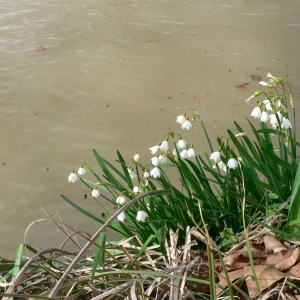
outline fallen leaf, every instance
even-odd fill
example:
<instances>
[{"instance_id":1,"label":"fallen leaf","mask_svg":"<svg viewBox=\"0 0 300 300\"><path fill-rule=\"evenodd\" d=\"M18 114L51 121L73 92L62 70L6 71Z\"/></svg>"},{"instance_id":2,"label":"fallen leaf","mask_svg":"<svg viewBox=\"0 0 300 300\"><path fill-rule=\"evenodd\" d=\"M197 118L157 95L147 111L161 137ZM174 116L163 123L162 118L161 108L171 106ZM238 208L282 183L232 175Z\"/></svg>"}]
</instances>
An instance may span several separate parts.
<instances>
[{"instance_id":1,"label":"fallen leaf","mask_svg":"<svg viewBox=\"0 0 300 300\"><path fill-rule=\"evenodd\" d=\"M299 257L299 248L297 248L292 251L288 251L288 252L285 256L283 261L280 262L275 265L275 268L280 271L286 270L293 266L295 264Z\"/></svg>"},{"instance_id":2,"label":"fallen leaf","mask_svg":"<svg viewBox=\"0 0 300 300\"><path fill-rule=\"evenodd\" d=\"M285 259L285 254L289 252L288 250L283 250L285 251L281 251L268 256L265 263L267 265L275 265L279 263Z\"/></svg>"},{"instance_id":3,"label":"fallen leaf","mask_svg":"<svg viewBox=\"0 0 300 300\"><path fill-rule=\"evenodd\" d=\"M272 251L273 253L277 253L284 250L288 250L282 243L275 238L275 236L271 235L265 235L263 238L266 250L267 252Z\"/></svg>"},{"instance_id":4,"label":"fallen leaf","mask_svg":"<svg viewBox=\"0 0 300 300\"><path fill-rule=\"evenodd\" d=\"M218 284L216 288L216 294L219 295L223 290L224 289L228 286L228 281L227 281L225 276L221 274L218 274L219 278L219 280ZM230 283L240 278L244 275L244 270L242 269L238 269L240 270L231 271L233 272L228 272L228 276L230 281Z\"/></svg>"},{"instance_id":5,"label":"fallen leaf","mask_svg":"<svg viewBox=\"0 0 300 300\"><path fill-rule=\"evenodd\" d=\"M298 263L298 264L289 269L287 273L285 273L289 276L292 276L300 278L300 263Z\"/></svg>"},{"instance_id":6,"label":"fallen leaf","mask_svg":"<svg viewBox=\"0 0 300 300\"><path fill-rule=\"evenodd\" d=\"M249 85L249 82L245 82L247 83L243 83L235 85L235 88L241 89L245 89L245 87Z\"/></svg>"},{"instance_id":7,"label":"fallen leaf","mask_svg":"<svg viewBox=\"0 0 300 300\"><path fill-rule=\"evenodd\" d=\"M247 248L246 246L232 254L229 255L224 257L224 262L226 266L231 268L233 267L235 263L240 262L245 263L243 262L248 262L249 265L249 257ZM251 247L251 254L253 258L260 258L268 256L263 252L258 249Z\"/></svg>"},{"instance_id":8,"label":"fallen leaf","mask_svg":"<svg viewBox=\"0 0 300 300\"><path fill-rule=\"evenodd\" d=\"M259 266L254 266L260 289L262 291L267 288L268 288L273 284L279 280L283 278L287 277L286 274L276 269L274 266L258 265ZM253 275L252 271L251 266L248 266L243 269L244 273L244 276L246 276L246 283L248 290L248 291L250 298L255 298L258 294L258 293L255 281L253 279Z\"/></svg>"}]
</instances>

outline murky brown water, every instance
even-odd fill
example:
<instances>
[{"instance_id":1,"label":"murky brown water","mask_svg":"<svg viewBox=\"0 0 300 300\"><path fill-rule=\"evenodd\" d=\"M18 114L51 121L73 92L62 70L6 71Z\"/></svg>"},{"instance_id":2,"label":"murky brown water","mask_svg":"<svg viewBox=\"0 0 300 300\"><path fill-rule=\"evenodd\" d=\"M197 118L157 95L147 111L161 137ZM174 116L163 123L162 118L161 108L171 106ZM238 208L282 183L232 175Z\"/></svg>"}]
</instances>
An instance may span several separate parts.
<instances>
[{"instance_id":1,"label":"murky brown water","mask_svg":"<svg viewBox=\"0 0 300 300\"><path fill-rule=\"evenodd\" d=\"M300 4L298 0L237 1L229 0L155 0L110 0L102 1L56 0L24 1L2 0L0 8L0 50L1 144L0 149L1 203L1 241L0 256L14 257L18 245L22 242L26 227L35 220L46 217L39 206L39 201L53 214L58 213L65 223L92 232L98 226L79 214L59 197L62 193L95 212L95 204L90 200L83 200L83 194L88 191L80 184L68 184L67 178L73 167L82 159L96 165L92 153L93 147L110 160L115 159L118 148L129 161L135 151L149 158L147 149L159 141L170 126L175 130L180 129L175 123L175 116L182 113L185 108L196 107L202 115L206 125L213 134L226 134L226 128L232 127L232 119L244 124L244 118L250 114L253 105L245 105L244 101L259 87L253 82L244 90L238 90L234 86L239 83L248 82L251 74L265 75L269 71L275 75L288 76L298 101L299 97L299 78ZM36 224L29 231L26 241L36 247L59 246L61 238L55 225L43 221ZM207 148L200 132L194 137L197 128L185 138L194 143L199 153ZM45 51L35 51L38 45L44 45Z\"/></svg>"}]
</instances>

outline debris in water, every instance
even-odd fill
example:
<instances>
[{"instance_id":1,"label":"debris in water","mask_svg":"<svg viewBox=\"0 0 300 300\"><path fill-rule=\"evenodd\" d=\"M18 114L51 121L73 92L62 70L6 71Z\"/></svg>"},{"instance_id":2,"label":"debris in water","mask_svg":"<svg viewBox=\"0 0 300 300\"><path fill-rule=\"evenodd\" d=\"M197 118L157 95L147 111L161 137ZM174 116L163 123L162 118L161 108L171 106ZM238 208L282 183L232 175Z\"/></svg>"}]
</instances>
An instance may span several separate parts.
<instances>
[{"instance_id":1,"label":"debris in water","mask_svg":"<svg viewBox=\"0 0 300 300\"><path fill-rule=\"evenodd\" d=\"M42 51L46 49L43 45L39 45L36 47L36 51Z\"/></svg>"},{"instance_id":2,"label":"debris in water","mask_svg":"<svg viewBox=\"0 0 300 300\"><path fill-rule=\"evenodd\" d=\"M250 77L252 81L257 81L258 82L262 80L262 77L258 75L252 75L248 76Z\"/></svg>"},{"instance_id":3,"label":"debris in water","mask_svg":"<svg viewBox=\"0 0 300 300\"><path fill-rule=\"evenodd\" d=\"M241 89L245 89L245 87L249 85L249 82L245 82L247 83L243 83L235 85L235 88Z\"/></svg>"}]
</instances>

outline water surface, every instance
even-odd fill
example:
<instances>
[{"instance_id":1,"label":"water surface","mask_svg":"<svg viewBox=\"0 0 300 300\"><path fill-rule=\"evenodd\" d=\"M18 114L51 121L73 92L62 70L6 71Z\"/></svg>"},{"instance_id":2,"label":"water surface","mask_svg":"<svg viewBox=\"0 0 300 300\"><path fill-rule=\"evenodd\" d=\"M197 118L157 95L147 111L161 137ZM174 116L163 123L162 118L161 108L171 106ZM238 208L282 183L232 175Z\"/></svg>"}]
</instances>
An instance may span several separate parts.
<instances>
[{"instance_id":1,"label":"water surface","mask_svg":"<svg viewBox=\"0 0 300 300\"><path fill-rule=\"evenodd\" d=\"M226 129L234 127L231 121L235 120L246 126L245 117L249 116L253 107L244 102L258 87L257 83L251 82L246 89L235 89L236 84L250 81L249 76L253 74L264 76L268 72L288 78L293 85L296 101L299 100L299 78L300 2L296 0L239 1L229 0L197 0L95 1L64 0L16 1L1 0L0 13L0 94L1 154L0 158L2 199L0 205L2 211L0 256L14 257L18 245L23 241L26 228L33 221L47 217L41 209L41 204L54 216L57 212L65 224L93 233L98 226L78 213L60 198L61 193L96 213L93 199L84 200L83 195L89 191L80 184L68 184L67 176L82 158L95 166L92 149L96 149L109 160L116 160L116 149L120 150L128 161L136 151L147 161L150 157L148 149L162 139L169 127L184 134L175 122L175 117L189 108L197 108L212 135L226 135ZM42 221L32 225L25 240L37 248L59 246L63 236L54 224ZM203 153L207 148L200 126L196 124L194 130L183 135L189 142L193 142L198 153ZM38 46L43 46L46 50L36 51Z\"/></svg>"}]
</instances>

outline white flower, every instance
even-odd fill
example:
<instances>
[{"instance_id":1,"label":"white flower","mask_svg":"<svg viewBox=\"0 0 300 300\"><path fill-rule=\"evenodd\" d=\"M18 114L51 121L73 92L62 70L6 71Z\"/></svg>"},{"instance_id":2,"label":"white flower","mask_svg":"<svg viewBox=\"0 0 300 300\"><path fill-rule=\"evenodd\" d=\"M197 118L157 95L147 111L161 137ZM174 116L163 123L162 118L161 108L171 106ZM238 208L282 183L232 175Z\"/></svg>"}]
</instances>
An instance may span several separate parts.
<instances>
[{"instance_id":1,"label":"white flower","mask_svg":"<svg viewBox=\"0 0 300 300\"><path fill-rule=\"evenodd\" d=\"M78 170L78 175L80 175L80 176L85 174L86 173L86 169L85 168L81 166Z\"/></svg>"},{"instance_id":2,"label":"white flower","mask_svg":"<svg viewBox=\"0 0 300 300\"><path fill-rule=\"evenodd\" d=\"M93 189L91 194L92 196L92 197L96 198L100 195L100 191L96 188L94 189Z\"/></svg>"},{"instance_id":3,"label":"white flower","mask_svg":"<svg viewBox=\"0 0 300 300\"><path fill-rule=\"evenodd\" d=\"M254 108L251 114L251 116L253 116L255 118L259 118L260 120L261 116L261 108L257 106L257 107Z\"/></svg>"},{"instance_id":4,"label":"white flower","mask_svg":"<svg viewBox=\"0 0 300 300\"><path fill-rule=\"evenodd\" d=\"M220 161L221 157L221 155L219 151L217 151L213 152L210 156L210 159L214 161L216 163L218 163Z\"/></svg>"},{"instance_id":5,"label":"white flower","mask_svg":"<svg viewBox=\"0 0 300 300\"><path fill-rule=\"evenodd\" d=\"M185 116L181 115L177 117L176 122L180 124L183 124L186 120Z\"/></svg>"},{"instance_id":6,"label":"white flower","mask_svg":"<svg viewBox=\"0 0 300 300\"><path fill-rule=\"evenodd\" d=\"M264 81L261 81L258 83L264 86L268 86L268 83Z\"/></svg>"},{"instance_id":7,"label":"white flower","mask_svg":"<svg viewBox=\"0 0 300 300\"><path fill-rule=\"evenodd\" d=\"M168 142L167 141L163 141L159 146L159 149L162 151L167 151L168 149Z\"/></svg>"},{"instance_id":8,"label":"white flower","mask_svg":"<svg viewBox=\"0 0 300 300\"><path fill-rule=\"evenodd\" d=\"M180 153L180 157L183 159L187 159L188 157L187 150L185 149Z\"/></svg>"},{"instance_id":9,"label":"white flower","mask_svg":"<svg viewBox=\"0 0 300 300\"><path fill-rule=\"evenodd\" d=\"M221 161L219 162L218 163L218 168L224 170L222 171L227 172L227 168L226 164L222 161Z\"/></svg>"},{"instance_id":10,"label":"white flower","mask_svg":"<svg viewBox=\"0 0 300 300\"><path fill-rule=\"evenodd\" d=\"M276 115L278 114L271 114L270 113L269 118L270 123L274 128L279 125L278 122Z\"/></svg>"},{"instance_id":11,"label":"white flower","mask_svg":"<svg viewBox=\"0 0 300 300\"><path fill-rule=\"evenodd\" d=\"M149 178L150 175L149 172L145 171L143 176L146 178Z\"/></svg>"},{"instance_id":12,"label":"white flower","mask_svg":"<svg viewBox=\"0 0 300 300\"><path fill-rule=\"evenodd\" d=\"M283 117L282 123L282 127L283 129L287 129L292 128L291 123L288 118Z\"/></svg>"},{"instance_id":13,"label":"white flower","mask_svg":"<svg viewBox=\"0 0 300 300\"><path fill-rule=\"evenodd\" d=\"M135 154L133 158L134 162L139 162L140 159L140 155L139 154Z\"/></svg>"},{"instance_id":14,"label":"white flower","mask_svg":"<svg viewBox=\"0 0 300 300\"><path fill-rule=\"evenodd\" d=\"M157 167L153 168L150 172L150 176L154 177L152 178L157 178L161 176L161 172L159 168Z\"/></svg>"},{"instance_id":15,"label":"white flower","mask_svg":"<svg viewBox=\"0 0 300 300\"><path fill-rule=\"evenodd\" d=\"M227 161L227 165L229 169L233 169L238 167L238 161L234 158L230 158L228 162Z\"/></svg>"},{"instance_id":16,"label":"white flower","mask_svg":"<svg viewBox=\"0 0 300 300\"><path fill-rule=\"evenodd\" d=\"M245 100L246 103L249 103L251 100L252 99L256 96L255 95L251 95L248 99Z\"/></svg>"},{"instance_id":17,"label":"white flower","mask_svg":"<svg viewBox=\"0 0 300 300\"><path fill-rule=\"evenodd\" d=\"M195 152L193 148L189 148L187 151L187 154L189 158L194 157L196 156Z\"/></svg>"},{"instance_id":18,"label":"white flower","mask_svg":"<svg viewBox=\"0 0 300 300\"><path fill-rule=\"evenodd\" d=\"M180 139L177 144L177 147L181 149L184 149L186 147L187 143L185 140L181 139Z\"/></svg>"},{"instance_id":19,"label":"white flower","mask_svg":"<svg viewBox=\"0 0 300 300\"><path fill-rule=\"evenodd\" d=\"M145 212L141 210L139 210L136 217L136 220L139 221L145 222L145 220L148 216L149 215Z\"/></svg>"},{"instance_id":20,"label":"white flower","mask_svg":"<svg viewBox=\"0 0 300 300\"><path fill-rule=\"evenodd\" d=\"M116 199L116 203L122 205L124 205L126 203L126 199L125 196L122 195L120 196Z\"/></svg>"},{"instance_id":21,"label":"white flower","mask_svg":"<svg viewBox=\"0 0 300 300\"><path fill-rule=\"evenodd\" d=\"M136 194L140 192L140 188L138 186L134 186L133 191L135 194Z\"/></svg>"},{"instance_id":22,"label":"white flower","mask_svg":"<svg viewBox=\"0 0 300 300\"><path fill-rule=\"evenodd\" d=\"M74 172L72 172L68 177L68 181L74 183L79 179L76 173Z\"/></svg>"},{"instance_id":23,"label":"white flower","mask_svg":"<svg viewBox=\"0 0 300 300\"><path fill-rule=\"evenodd\" d=\"M157 166L158 165L160 161L158 157L153 157L152 159L151 157L151 162L153 166Z\"/></svg>"},{"instance_id":24,"label":"white flower","mask_svg":"<svg viewBox=\"0 0 300 300\"><path fill-rule=\"evenodd\" d=\"M134 171L129 168L127 168L128 171L131 178L132 179L138 176L137 175L135 172L132 172Z\"/></svg>"},{"instance_id":25,"label":"white flower","mask_svg":"<svg viewBox=\"0 0 300 300\"><path fill-rule=\"evenodd\" d=\"M274 79L274 76L270 73L268 72L266 76L267 78Z\"/></svg>"},{"instance_id":26,"label":"white flower","mask_svg":"<svg viewBox=\"0 0 300 300\"><path fill-rule=\"evenodd\" d=\"M125 214L126 213L122 212L117 216L118 221L123 222L124 222L125 218Z\"/></svg>"},{"instance_id":27,"label":"white flower","mask_svg":"<svg viewBox=\"0 0 300 300\"><path fill-rule=\"evenodd\" d=\"M150 150L152 155L153 155L159 150L159 146L157 145L154 146L149 148L149 150Z\"/></svg>"},{"instance_id":28,"label":"white flower","mask_svg":"<svg viewBox=\"0 0 300 300\"><path fill-rule=\"evenodd\" d=\"M267 122L269 120L269 116L267 112L265 111L263 111L261 115L261 122Z\"/></svg>"},{"instance_id":29,"label":"white flower","mask_svg":"<svg viewBox=\"0 0 300 300\"><path fill-rule=\"evenodd\" d=\"M163 155L159 155L158 159L159 157L159 162L162 163L166 163L168 158L166 157L168 156Z\"/></svg>"},{"instance_id":30,"label":"white flower","mask_svg":"<svg viewBox=\"0 0 300 300\"><path fill-rule=\"evenodd\" d=\"M188 120L187 120L183 122L181 128L183 129L187 129L188 130L192 128L192 123Z\"/></svg>"},{"instance_id":31,"label":"white flower","mask_svg":"<svg viewBox=\"0 0 300 300\"><path fill-rule=\"evenodd\" d=\"M265 100L262 101L263 105L264 103L265 105L266 110L271 111L273 110L272 105L270 101L270 100L265 99Z\"/></svg>"}]
</instances>

